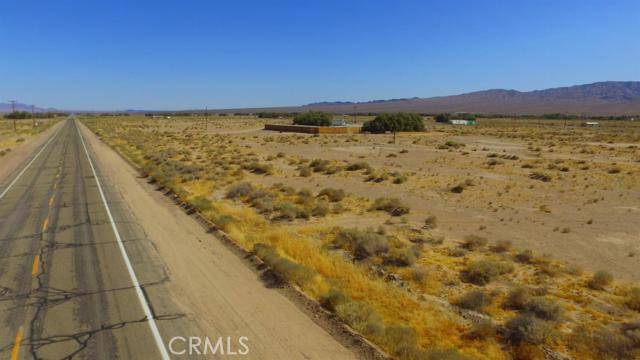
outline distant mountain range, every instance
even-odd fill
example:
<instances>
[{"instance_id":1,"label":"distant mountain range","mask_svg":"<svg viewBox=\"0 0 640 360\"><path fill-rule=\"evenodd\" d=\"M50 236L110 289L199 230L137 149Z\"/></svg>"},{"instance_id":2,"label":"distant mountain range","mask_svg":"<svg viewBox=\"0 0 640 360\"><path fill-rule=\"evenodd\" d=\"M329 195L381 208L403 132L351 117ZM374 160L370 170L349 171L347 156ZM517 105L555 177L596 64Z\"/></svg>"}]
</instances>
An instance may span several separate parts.
<instances>
[{"instance_id":1,"label":"distant mountain range","mask_svg":"<svg viewBox=\"0 0 640 360\"><path fill-rule=\"evenodd\" d=\"M31 112L31 105L24 104L15 102L15 110L18 111L26 111ZM12 111L12 105L9 103L0 103L0 113L7 113ZM58 112L59 110L52 108L43 108L35 106L34 107L33 111L38 112Z\"/></svg>"},{"instance_id":2,"label":"distant mountain range","mask_svg":"<svg viewBox=\"0 0 640 360\"><path fill-rule=\"evenodd\" d=\"M426 113L450 113L457 112L501 114L537 115L555 113L568 113L576 115L631 115L640 114L640 81L607 81L581 85L523 92L515 90L496 89L473 92L458 95L423 98L418 97L360 102L318 102L296 107L237 109L226 109L220 111L235 112L282 111L302 111L317 110L338 113L366 113L395 112L400 111Z\"/></svg>"},{"instance_id":3,"label":"distant mountain range","mask_svg":"<svg viewBox=\"0 0 640 360\"><path fill-rule=\"evenodd\" d=\"M416 97L360 102L337 101L313 103L301 106L290 106L263 108L243 108L208 110L213 113L253 113L262 111L281 112L301 112L315 110L347 114L354 113L408 112L427 113L451 113L458 112L496 114L537 115L559 113L567 113L575 115L607 116L612 115L640 115L640 81L606 81L580 85L522 92L517 90L495 89L466 93L458 95L423 98ZM11 103L0 103L0 112L11 112ZM31 111L31 105L16 103L16 110ZM60 111L53 108L34 107L36 112ZM153 110L125 110L130 113L153 112Z\"/></svg>"}]
</instances>

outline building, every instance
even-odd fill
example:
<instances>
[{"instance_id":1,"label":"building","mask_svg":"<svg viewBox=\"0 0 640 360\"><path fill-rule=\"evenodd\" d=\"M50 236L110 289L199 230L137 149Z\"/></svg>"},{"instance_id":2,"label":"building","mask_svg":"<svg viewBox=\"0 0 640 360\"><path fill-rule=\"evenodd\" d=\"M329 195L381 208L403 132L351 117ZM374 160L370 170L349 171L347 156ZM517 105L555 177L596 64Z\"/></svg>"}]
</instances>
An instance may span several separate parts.
<instances>
[{"instance_id":1,"label":"building","mask_svg":"<svg viewBox=\"0 0 640 360\"><path fill-rule=\"evenodd\" d=\"M476 120L472 120L456 119L452 119L448 122L452 125L477 125L477 124Z\"/></svg>"},{"instance_id":2,"label":"building","mask_svg":"<svg viewBox=\"0 0 640 360\"><path fill-rule=\"evenodd\" d=\"M335 127L340 126L347 126L347 123L345 119L334 119L336 120L332 120L331 126Z\"/></svg>"},{"instance_id":3,"label":"building","mask_svg":"<svg viewBox=\"0 0 640 360\"><path fill-rule=\"evenodd\" d=\"M586 122L582 123L582 126L587 127L599 127L600 125L600 123L598 122Z\"/></svg>"}]
</instances>

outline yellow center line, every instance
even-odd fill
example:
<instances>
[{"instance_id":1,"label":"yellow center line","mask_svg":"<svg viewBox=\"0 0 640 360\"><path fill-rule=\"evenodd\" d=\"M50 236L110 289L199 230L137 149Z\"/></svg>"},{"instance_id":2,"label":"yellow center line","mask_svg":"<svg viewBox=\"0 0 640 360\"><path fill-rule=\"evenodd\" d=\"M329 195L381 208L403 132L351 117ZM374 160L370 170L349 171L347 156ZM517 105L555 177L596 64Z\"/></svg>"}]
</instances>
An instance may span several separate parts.
<instances>
[{"instance_id":1,"label":"yellow center line","mask_svg":"<svg viewBox=\"0 0 640 360\"><path fill-rule=\"evenodd\" d=\"M43 232L46 232L48 228L48 226L49 218L47 217L44 221L42 228Z\"/></svg>"},{"instance_id":2,"label":"yellow center line","mask_svg":"<svg viewBox=\"0 0 640 360\"><path fill-rule=\"evenodd\" d=\"M58 184L57 183L57 182L53 184L53 189L55 190L56 189Z\"/></svg>"},{"instance_id":3,"label":"yellow center line","mask_svg":"<svg viewBox=\"0 0 640 360\"><path fill-rule=\"evenodd\" d=\"M32 267L32 275L35 276L38 272L39 262L40 258L39 255L36 255L33 262Z\"/></svg>"},{"instance_id":4,"label":"yellow center line","mask_svg":"<svg viewBox=\"0 0 640 360\"><path fill-rule=\"evenodd\" d=\"M16 335L14 344L11 355L11 360L17 360L18 358L19 350L23 335L23 329L24 328L20 327Z\"/></svg>"},{"instance_id":5,"label":"yellow center line","mask_svg":"<svg viewBox=\"0 0 640 360\"><path fill-rule=\"evenodd\" d=\"M51 207L52 206L54 201L55 195L52 195L49 200L49 207Z\"/></svg>"}]
</instances>

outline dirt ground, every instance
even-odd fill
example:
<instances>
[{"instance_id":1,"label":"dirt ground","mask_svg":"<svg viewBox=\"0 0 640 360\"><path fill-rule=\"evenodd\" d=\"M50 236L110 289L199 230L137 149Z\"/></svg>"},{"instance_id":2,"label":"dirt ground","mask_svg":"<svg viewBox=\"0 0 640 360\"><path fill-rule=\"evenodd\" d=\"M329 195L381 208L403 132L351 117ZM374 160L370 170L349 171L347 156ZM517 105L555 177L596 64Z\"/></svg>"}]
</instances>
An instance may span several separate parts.
<instances>
[{"instance_id":1,"label":"dirt ground","mask_svg":"<svg viewBox=\"0 0 640 360\"><path fill-rule=\"evenodd\" d=\"M639 143L619 144L577 143L555 147L554 152L531 152L527 140L473 135L452 135L447 132L438 132L419 136L401 135L393 145L391 135L370 135L361 142L350 143L347 136L319 139L304 135L276 134L264 131L257 131L236 139L258 153L274 155L281 153L312 159L325 159L344 163L363 160L372 166L410 174L408 181L403 184L365 182L362 177L341 173L328 176L315 174L308 178L300 178L285 164L280 164L283 170L268 177L253 175L250 181L270 185L280 182L297 187L321 188L337 187L357 196L372 199L381 195L397 197L411 207L410 219L418 224L428 215L437 216L438 232L450 241L457 241L470 234L486 237L492 241L509 240L518 248L534 250L593 271L605 269L624 279L640 281L640 167L638 151L615 154L579 154L573 150L580 147L626 149ZM528 163L552 175L552 181L544 182L527 177L534 170L521 167ZM467 179L475 183L460 194L451 193L450 188ZM436 147L449 141L464 145L458 149L440 149ZM498 154L499 165L487 165L488 154ZM265 138L297 138L297 144L277 140L265 142ZM621 165L625 170L615 174L606 173L608 168ZM548 170L549 164L559 164L570 169ZM501 155L516 155L518 160L500 160ZM363 223L372 225L379 221L374 217ZM306 137L311 138L310 145L300 141ZM580 170L585 164L590 164L590 169Z\"/></svg>"},{"instance_id":2,"label":"dirt ground","mask_svg":"<svg viewBox=\"0 0 640 360\"><path fill-rule=\"evenodd\" d=\"M174 301L180 305L191 320L197 322L203 334L184 334L194 336L218 336L222 334L243 334L250 338L250 358L333 359L344 359L355 358L352 353L335 340L285 297L273 289L269 289L247 265L219 241L203 231L202 227L159 193L153 190L123 159L84 127L83 132L96 154L98 165L103 175L127 201L129 208L157 249L170 277L168 287Z\"/></svg>"}]
</instances>

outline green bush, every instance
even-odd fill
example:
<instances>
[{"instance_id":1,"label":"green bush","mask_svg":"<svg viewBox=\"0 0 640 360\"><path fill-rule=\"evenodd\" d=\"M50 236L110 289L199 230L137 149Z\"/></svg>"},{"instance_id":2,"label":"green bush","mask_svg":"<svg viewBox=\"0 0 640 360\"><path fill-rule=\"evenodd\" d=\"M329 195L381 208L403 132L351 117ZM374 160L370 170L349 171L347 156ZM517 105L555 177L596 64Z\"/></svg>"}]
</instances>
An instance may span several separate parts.
<instances>
[{"instance_id":1,"label":"green bush","mask_svg":"<svg viewBox=\"0 0 640 360\"><path fill-rule=\"evenodd\" d=\"M297 125L320 126L331 126L333 116L332 114L318 111L312 111L303 113L301 113L294 116L293 123Z\"/></svg>"},{"instance_id":2,"label":"green bush","mask_svg":"<svg viewBox=\"0 0 640 360\"><path fill-rule=\"evenodd\" d=\"M438 123L446 123L448 122L450 118L449 114L448 114L440 113L442 114L437 114L434 118L434 120Z\"/></svg>"},{"instance_id":3,"label":"green bush","mask_svg":"<svg viewBox=\"0 0 640 360\"><path fill-rule=\"evenodd\" d=\"M383 114L379 115L373 120L363 123L362 131L374 133L383 133L389 131L395 132L410 131L424 131L424 125L422 117L420 115L407 113L398 113L394 114Z\"/></svg>"}]
</instances>

